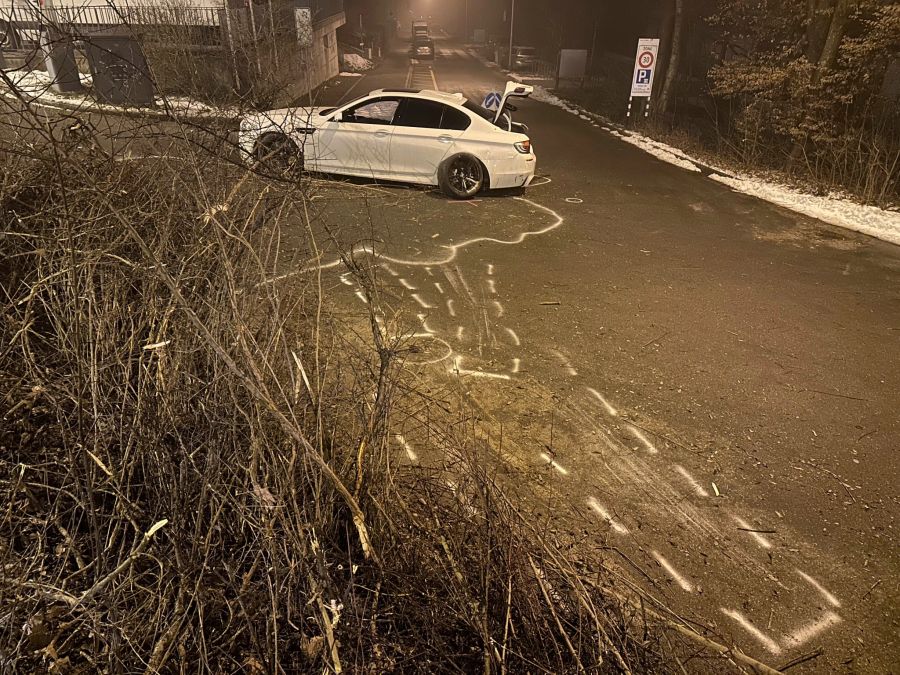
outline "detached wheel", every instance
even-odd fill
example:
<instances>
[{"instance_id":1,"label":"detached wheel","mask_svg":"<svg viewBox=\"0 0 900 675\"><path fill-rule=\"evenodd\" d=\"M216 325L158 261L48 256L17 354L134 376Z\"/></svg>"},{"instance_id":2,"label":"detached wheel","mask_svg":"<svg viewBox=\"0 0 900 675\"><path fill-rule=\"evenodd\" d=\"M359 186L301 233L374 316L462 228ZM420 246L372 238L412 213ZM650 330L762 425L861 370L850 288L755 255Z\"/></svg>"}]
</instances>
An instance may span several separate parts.
<instances>
[{"instance_id":1,"label":"detached wheel","mask_svg":"<svg viewBox=\"0 0 900 675\"><path fill-rule=\"evenodd\" d=\"M302 172L304 164L303 152L287 135L279 133L270 133L262 136L257 142L255 152L255 159L258 165L267 173L277 176L287 176L298 175Z\"/></svg>"},{"instance_id":2,"label":"detached wheel","mask_svg":"<svg viewBox=\"0 0 900 675\"><path fill-rule=\"evenodd\" d=\"M469 154L461 153L448 158L440 167L438 173L439 185L444 194L455 199L470 199L481 191L485 183L485 173L482 163L474 156Z\"/></svg>"}]
</instances>

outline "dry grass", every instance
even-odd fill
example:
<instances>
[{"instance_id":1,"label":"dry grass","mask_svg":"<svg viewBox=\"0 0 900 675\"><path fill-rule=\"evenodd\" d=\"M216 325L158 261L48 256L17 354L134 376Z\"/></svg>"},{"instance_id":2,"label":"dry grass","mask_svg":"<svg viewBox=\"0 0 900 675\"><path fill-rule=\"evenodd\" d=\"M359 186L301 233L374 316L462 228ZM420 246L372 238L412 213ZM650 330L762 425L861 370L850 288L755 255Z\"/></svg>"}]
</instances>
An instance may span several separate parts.
<instances>
[{"instance_id":1,"label":"dry grass","mask_svg":"<svg viewBox=\"0 0 900 675\"><path fill-rule=\"evenodd\" d=\"M532 528L528 517L492 476L483 447L451 423L453 413L430 419L435 452L444 458L443 470L401 470L389 440L391 420L422 408L428 400L404 379L405 335L380 328L373 309L366 322L348 325L335 318L315 266L286 284L268 283L282 258L280 223L302 222L309 228L305 258L314 259L321 245L308 221L305 186L260 177L187 140L185 128L169 124L170 158L131 161L105 151L86 125L73 137L70 120L51 120L10 108L3 125L0 353L0 471L3 475L0 520L0 650L4 672L574 672L666 670L657 638L642 619L627 613L553 538ZM344 261L376 306L378 289L366 264ZM447 471L457 477L458 488L447 488Z\"/></svg>"}]
</instances>

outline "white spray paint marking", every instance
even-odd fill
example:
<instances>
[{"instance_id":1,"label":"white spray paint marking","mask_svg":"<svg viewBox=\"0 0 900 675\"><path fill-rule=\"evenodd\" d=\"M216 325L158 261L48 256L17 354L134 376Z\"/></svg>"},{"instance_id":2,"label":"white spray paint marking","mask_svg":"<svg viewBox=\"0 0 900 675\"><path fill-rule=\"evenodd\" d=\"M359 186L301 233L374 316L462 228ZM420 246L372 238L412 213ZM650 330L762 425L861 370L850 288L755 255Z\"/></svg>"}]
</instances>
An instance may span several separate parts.
<instances>
[{"instance_id":1,"label":"white spray paint marking","mask_svg":"<svg viewBox=\"0 0 900 675\"><path fill-rule=\"evenodd\" d=\"M411 445L407 441L404 436L400 434L396 434L395 437L397 441L404 449L409 459L414 462L418 461L418 456Z\"/></svg>"},{"instance_id":2,"label":"white spray paint marking","mask_svg":"<svg viewBox=\"0 0 900 675\"><path fill-rule=\"evenodd\" d=\"M487 264L487 275L493 275L494 271L494 265L492 264Z\"/></svg>"},{"instance_id":3,"label":"white spray paint marking","mask_svg":"<svg viewBox=\"0 0 900 675\"><path fill-rule=\"evenodd\" d=\"M347 273L341 274L339 278L341 282L345 285L352 286L354 285L353 282L348 279L348 278L350 274L348 271Z\"/></svg>"},{"instance_id":4,"label":"white spray paint marking","mask_svg":"<svg viewBox=\"0 0 900 675\"><path fill-rule=\"evenodd\" d=\"M520 340L515 331L511 328L505 326L505 329L510 336L513 341L515 346L520 346Z\"/></svg>"},{"instance_id":5,"label":"white spray paint marking","mask_svg":"<svg viewBox=\"0 0 900 675\"><path fill-rule=\"evenodd\" d=\"M572 365L565 355L563 355L560 351L556 350L551 350L551 352L561 363L566 370L569 375L574 377L578 375L577 371Z\"/></svg>"},{"instance_id":6,"label":"white spray paint marking","mask_svg":"<svg viewBox=\"0 0 900 675\"><path fill-rule=\"evenodd\" d=\"M605 508L593 497L590 497L586 500L589 507L601 516L610 526L615 531L620 534L625 535L629 534L628 529L612 518Z\"/></svg>"},{"instance_id":7,"label":"white spray paint marking","mask_svg":"<svg viewBox=\"0 0 900 675\"><path fill-rule=\"evenodd\" d=\"M444 291L440 283L438 282L434 282L434 285L440 294L444 294Z\"/></svg>"},{"instance_id":8,"label":"white spray paint marking","mask_svg":"<svg viewBox=\"0 0 900 675\"><path fill-rule=\"evenodd\" d=\"M618 411L595 389L591 387L587 387L587 390L604 406L610 416L618 416Z\"/></svg>"},{"instance_id":9,"label":"white spray paint marking","mask_svg":"<svg viewBox=\"0 0 900 675\"><path fill-rule=\"evenodd\" d=\"M699 482L695 480L683 466L675 464L674 467L678 473L682 475L688 482L694 490L697 495L703 497L708 497L709 493L705 490Z\"/></svg>"},{"instance_id":10,"label":"white spray paint marking","mask_svg":"<svg viewBox=\"0 0 900 675\"><path fill-rule=\"evenodd\" d=\"M451 317L455 317L456 315L454 308L454 300L449 298L446 302L448 313L449 313Z\"/></svg>"},{"instance_id":11,"label":"white spray paint marking","mask_svg":"<svg viewBox=\"0 0 900 675\"><path fill-rule=\"evenodd\" d=\"M567 476L569 473L569 471L563 467L549 456L547 453L541 452L540 455L541 459L543 460L551 467L563 476Z\"/></svg>"},{"instance_id":12,"label":"white spray paint marking","mask_svg":"<svg viewBox=\"0 0 900 675\"><path fill-rule=\"evenodd\" d=\"M521 362L519 358L513 358L513 367L511 372L514 374L519 372L520 368L520 364Z\"/></svg>"},{"instance_id":13,"label":"white spray paint marking","mask_svg":"<svg viewBox=\"0 0 900 675\"><path fill-rule=\"evenodd\" d=\"M355 294L362 302L368 304L368 300L366 298L364 294L361 290L357 290Z\"/></svg>"},{"instance_id":14,"label":"white spray paint marking","mask_svg":"<svg viewBox=\"0 0 900 675\"><path fill-rule=\"evenodd\" d=\"M406 289L411 290L417 290L416 287L411 284L404 278L400 278L399 281Z\"/></svg>"},{"instance_id":15,"label":"white spray paint marking","mask_svg":"<svg viewBox=\"0 0 900 675\"><path fill-rule=\"evenodd\" d=\"M826 630L842 621L841 617L836 613L829 611L820 619L804 627L793 632L785 638L791 647L798 647L809 641L819 635Z\"/></svg>"},{"instance_id":16,"label":"white spray paint marking","mask_svg":"<svg viewBox=\"0 0 900 675\"><path fill-rule=\"evenodd\" d=\"M456 335L456 339L460 341L464 340L463 339L464 333L464 327L462 326L458 326L457 328Z\"/></svg>"},{"instance_id":17,"label":"white spray paint marking","mask_svg":"<svg viewBox=\"0 0 900 675\"><path fill-rule=\"evenodd\" d=\"M453 367L450 368L450 372L455 374L476 377L509 380L510 376L506 374L469 370L461 368L462 360L462 356L456 355L454 359Z\"/></svg>"},{"instance_id":18,"label":"white spray paint marking","mask_svg":"<svg viewBox=\"0 0 900 675\"><path fill-rule=\"evenodd\" d=\"M364 253L377 257L381 266L387 269L386 262L419 267L423 267L431 277L431 265L442 265L453 261L460 250L477 243L488 242L503 245L517 245L523 242L528 237L546 234L562 226L565 220L559 213L548 207L523 197L513 197L513 200L522 202L551 216L555 220L550 224L537 230L521 232L510 239L501 239L494 237L478 237L448 246L442 247L448 252L443 257L427 260L398 258L377 254L372 246L364 245L354 246L346 253L352 256ZM317 264L311 263L290 272L272 277L256 285L278 282L300 274L315 270L332 269L343 264L339 257L329 262Z\"/></svg>"},{"instance_id":19,"label":"white spray paint marking","mask_svg":"<svg viewBox=\"0 0 900 675\"><path fill-rule=\"evenodd\" d=\"M766 635L739 612L720 607L722 613L731 618L744 628L749 633L766 649L773 654L781 653L781 649L775 641Z\"/></svg>"},{"instance_id":20,"label":"white spray paint marking","mask_svg":"<svg viewBox=\"0 0 900 675\"><path fill-rule=\"evenodd\" d=\"M663 568L676 583L686 592L693 592L693 585L678 573L671 564L656 551L652 551L652 554Z\"/></svg>"},{"instance_id":21,"label":"white spray paint marking","mask_svg":"<svg viewBox=\"0 0 900 675\"><path fill-rule=\"evenodd\" d=\"M410 296L417 301L423 308L428 309L432 309L434 306L429 304L421 298L419 294L415 293Z\"/></svg>"},{"instance_id":22,"label":"white spray paint marking","mask_svg":"<svg viewBox=\"0 0 900 675\"><path fill-rule=\"evenodd\" d=\"M487 282L488 288L490 293L492 294L496 294L495 281L492 279L488 279Z\"/></svg>"},{"instance_id":23,"label":"white spray paint marking","mask_svg":"<svg viewBox=\"0 0 900 675\"><path fill-rule=\"evenodd\" d=\"M749 531L748 533L755 539L761 548L766 549L770 549L773 545L763 536L759 532ZM745 530L754 530L745 520L733 514L732 517L739 527Z\"/></svg>"},{"instance_id":24,"label":"white spray paint marking","mask_svg":"<svg viewBox=\"0 0 900 675\"><path fill-rule=\"evenodd\" d=\"M398 276L398 273L388 264L382 261L381 266L381 267L387 271L393 276Z\"/></svg>"},{"instance_id":25,"label":"white spray paint marking","mask_svg":"<svg viewBox=\"0 0 900 675\"><path fill-rule=\"evenodd\" d=\"M631 425L627 425L629 430L646 448L651 454L657 454L658 450L654 446L639 429Z\"/></svg>"},{"instance_id":26,"label":"white spray paint marking","mask_svg":"<svg viewBox=\"0 0 900 675\"><path fill-rule=\"evenodd\" d=\"M497 318L501 318L504 314L504 308L502 304L499 300L494 300L493 303L497 311Z\"/></svg>"},{"instance_id":27,"label":"white spray paint marking","mask_svg":"<svg viewBox=\"0 0 900 675\"><path fill-rule=\"evenodd\" d=\"M817 590L825 599L828 603L835 607L840 607L841 605L840 601L817 581L812 577L797 568L796 571L800 576Z\"/></svg>"}]
</instances>

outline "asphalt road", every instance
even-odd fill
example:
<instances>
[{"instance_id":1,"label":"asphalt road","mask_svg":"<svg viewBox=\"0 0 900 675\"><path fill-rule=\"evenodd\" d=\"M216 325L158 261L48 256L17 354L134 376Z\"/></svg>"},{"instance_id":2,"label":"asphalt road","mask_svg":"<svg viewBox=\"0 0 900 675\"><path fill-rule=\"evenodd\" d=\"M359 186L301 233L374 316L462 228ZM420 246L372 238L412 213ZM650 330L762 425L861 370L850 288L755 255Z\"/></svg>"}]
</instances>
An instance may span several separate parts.
<instances>
[{"instance_id":1,"label":"asphalt road","mask_svg":"<svg viewBox=\"0 0 900 675\"><path fill-rule=\"evenodd\" d=\"M584 120L545 104L527 100L516 117L530 126L540 177L524 194L485 195L470 203L449 202L433 191L383 185L363 199L348 200L320 185L318 216L338 225L347 246L377 239L377 260L389 307L419 318L418 333L436 367L461 383L486 429L505 428L502 461L544 487L546 513L581 530L584 543L616 548L605 552L672 607L774 667L823 648L823 652L790 672L898 672L900 603L897 535L900 417L900 248L814 220L738 193L702 176L659 161ZM318 93L318 103L337 103L379 87L433 84L446 91L460 91L478 100L506 79L451 42L440 42L436 62L411 66L400 53L364 78L346 78ZM332 282L351 308L361 302L352 283L335 267ZM415 446L417 429L411 420L403 438Z\"/></svg>"}]
</instances>

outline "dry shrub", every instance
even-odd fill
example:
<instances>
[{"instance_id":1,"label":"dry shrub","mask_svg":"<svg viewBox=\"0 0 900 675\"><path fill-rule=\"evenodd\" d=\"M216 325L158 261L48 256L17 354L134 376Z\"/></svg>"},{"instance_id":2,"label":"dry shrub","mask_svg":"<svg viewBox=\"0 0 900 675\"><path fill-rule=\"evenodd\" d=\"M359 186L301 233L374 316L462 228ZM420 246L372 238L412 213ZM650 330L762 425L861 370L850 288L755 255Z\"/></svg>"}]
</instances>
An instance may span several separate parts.
<instances>
[{"instance_id":1,"label":"dry shrub","mask_svg":"<svg viewBox=\"0 0 900 675\"><path fill-rule=\"evenodd\" d=\"M665 672L655 634L601 590L606 576L579 566L554 538L538 532L488 469L487 451L447 418L432 420L434 449L447 459L443 469L400 471L388 440L392 418L428 403L403 377L405 339L380 328L373 309L366 322L340 322L331 311L320 274L312 267L282 283L268 283L284 264L280 229L287 221L307 226L307 246L297 259L314 259L323 243L308 222L305 186L261 178L180 139L180 158L131 161L102 153L88 137L65 143L53 125L18 110L16 129L6 125L2 185L2 315L0 319L0 465L3 499L0 517L0 648L3 672L494 672ZM345 261L375 306L378 291L364 262ZM32 120L30 145L24 147L21 120ZM459 484L451 491L444 480L451 473Z\"/></svg>"}]
</instances>

